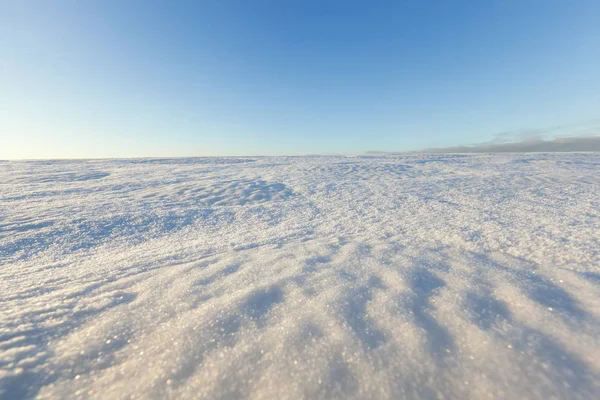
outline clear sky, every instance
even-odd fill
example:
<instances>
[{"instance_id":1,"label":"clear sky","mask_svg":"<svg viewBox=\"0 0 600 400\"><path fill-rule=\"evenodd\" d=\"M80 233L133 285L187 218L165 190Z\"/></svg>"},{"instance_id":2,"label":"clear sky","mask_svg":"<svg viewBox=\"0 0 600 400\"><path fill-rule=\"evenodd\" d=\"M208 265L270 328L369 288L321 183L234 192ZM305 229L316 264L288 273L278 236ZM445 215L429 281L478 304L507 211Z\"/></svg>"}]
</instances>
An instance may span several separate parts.
<instances>
[{"instance_id":1,"label":"clear sky","mask_svg":"<svg viewBox=\"0 0 600 400\"><path fill-rule=\"evenodd\" d=\"M600 117L600 0L439 0L350 1L274 0L155 1L147 0L52 1L0 0L0 158L37 158L238 155L332 153L360 153L371 150L402 151L490 141L496 133L571 124Z\"/></svg>"}]
</instances>

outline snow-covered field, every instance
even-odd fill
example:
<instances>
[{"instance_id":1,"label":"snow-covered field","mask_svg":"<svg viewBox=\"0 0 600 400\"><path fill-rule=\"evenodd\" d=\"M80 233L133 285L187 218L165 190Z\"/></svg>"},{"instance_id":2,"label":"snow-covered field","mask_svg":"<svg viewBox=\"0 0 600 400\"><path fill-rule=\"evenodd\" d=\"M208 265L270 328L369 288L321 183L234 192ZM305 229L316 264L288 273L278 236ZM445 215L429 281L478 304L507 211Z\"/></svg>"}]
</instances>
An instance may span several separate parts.
<instances>
[{"instance_id":1,"label":"snow-covered field","mask_svg":"<svg viewBox=\"0 0 600 400\"><path fill-rule=\"evenodd\" d=\"M600 154L524 154L516 155L422 155L355 157L279 157L0 162L0 399L41 398L176 398L323 399L327 398L422 399L503 399L598 398L600 394Z\"/></svg>"}]
</instances>

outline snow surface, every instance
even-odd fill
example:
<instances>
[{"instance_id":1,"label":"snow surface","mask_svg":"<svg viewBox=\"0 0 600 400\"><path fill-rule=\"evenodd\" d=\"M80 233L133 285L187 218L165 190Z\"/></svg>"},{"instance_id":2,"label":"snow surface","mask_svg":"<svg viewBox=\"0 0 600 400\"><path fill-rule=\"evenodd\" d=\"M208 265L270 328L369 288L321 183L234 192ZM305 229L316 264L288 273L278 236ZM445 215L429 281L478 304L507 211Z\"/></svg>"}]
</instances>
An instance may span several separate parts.
<instances>
[{"instance_id":1,"label":"snow surface","mask_svg":"<svg viewBox=\"0 0 600 400\"><path fill-rule=\"evenodd\" d=\"M338 398L503 399L598 398L600 391L600 154L460 155L424 155L345 157L215 158L0 162L0 398L239 398L260 399Z\"/></svg>"}]
</instances>

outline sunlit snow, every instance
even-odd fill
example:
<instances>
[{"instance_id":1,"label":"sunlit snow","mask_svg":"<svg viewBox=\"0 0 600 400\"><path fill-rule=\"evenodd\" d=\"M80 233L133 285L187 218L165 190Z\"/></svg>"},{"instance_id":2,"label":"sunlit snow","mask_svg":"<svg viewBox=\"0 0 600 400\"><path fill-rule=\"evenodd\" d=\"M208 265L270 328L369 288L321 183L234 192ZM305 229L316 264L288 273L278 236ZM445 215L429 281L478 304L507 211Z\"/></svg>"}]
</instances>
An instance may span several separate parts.
<instances>
[{"instance_id":1,"label":"sunlit snow","mask_svg":"<svg viewBox=\"0 0 600 400\"><path fill-rule=\"evenodd\" d=\"M593 399L600 395L600 154L343 156L0 162L0 399L41 398L79 398L338 399L489 399Z\"/></svg>"}]
</instances>

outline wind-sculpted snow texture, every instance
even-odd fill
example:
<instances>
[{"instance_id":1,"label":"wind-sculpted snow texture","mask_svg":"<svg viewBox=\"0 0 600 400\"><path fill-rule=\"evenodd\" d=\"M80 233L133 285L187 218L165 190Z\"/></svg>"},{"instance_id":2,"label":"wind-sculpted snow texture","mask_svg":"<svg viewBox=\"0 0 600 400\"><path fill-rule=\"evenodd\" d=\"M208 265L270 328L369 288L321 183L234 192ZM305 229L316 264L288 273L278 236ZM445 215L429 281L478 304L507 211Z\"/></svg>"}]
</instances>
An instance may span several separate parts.
<instances>
[{"instance_id":1,"label":"wind-sculpted snow texture","mask_svg":"<svg viewBox=\"0 0 600 400\"><path fill-rule=\"evenodd\" d=\"M600 154L521 154L517 155L425 155L349 157L218 158L69 161L0 162L0 399L47 398L367 399L593 399L600 395Z\"/></svg>"}]
</instances>

